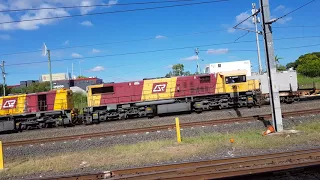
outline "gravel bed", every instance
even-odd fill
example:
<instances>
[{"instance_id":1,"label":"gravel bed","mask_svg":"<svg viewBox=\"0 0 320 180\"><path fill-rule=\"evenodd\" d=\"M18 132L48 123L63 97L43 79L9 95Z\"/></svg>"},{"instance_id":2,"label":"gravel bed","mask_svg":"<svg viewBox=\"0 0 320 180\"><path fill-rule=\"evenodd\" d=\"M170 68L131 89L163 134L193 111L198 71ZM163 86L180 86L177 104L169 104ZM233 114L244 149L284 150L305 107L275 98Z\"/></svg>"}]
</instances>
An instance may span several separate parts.
<instances>
[{"instance_id":1,"label":"gravel bed","mask_svg":"<svg viewBox=\"0 0 320 180\"><path fill-rule=\"evenodd\" d=\"M85 134L95 132L103 132L119 130L124 129L129 129L169 124L174 124L174 116L167 116L163 117L156 117L152 119L147 119L147 118L118 121L104 122L97 125L93 125L87 126L83 125L72 127L35 130L24 131L23 133L17 133L0 135L0 140L4 142L8 141L23 140L39 138L52 137L64 136L68 135ZM249 116L270 113L270 106L264 106L260 108L241 108L236 111L234 109L230 109L211 111L204 112L200 114L193 113L191 114L187 114L177 115L180 119L180 123L186 122L203 121L215 119L233 118L241 116ZM291 104L282 104L282 111L285 112L297 110L305 110L309 109L320 108L320 103L316 100L312 101L308 101L298 102Z\"/></svg>"},{"instance_id":2,"label":"gravel bed","mask_svg":"<svg viewBox=\"0 0 320 180\"><path fill-rule=\"evenodd\" d=\"M52 155L58 153L64 153L68 152L81 151L94 148L104 147L108 147L121 144L134 144L139 142L159 140L172 139L174 140L176 137L176 133L174 129L168 129L168 130L153 132L140 133L124 135L103 137L88 139L59 142L50 143L16 147L9 147L4 149L5 161L8 162L12 162L16 159L27 158L38 156ZM237 132L242 130L257 129L261 129L261 134L265 129L265 128L262 122L257 120L252 122L240 123L236 123L219 125L205 126L201 126L186 128L181 129L181 137L191 137L198 136L204 133L216 132L227 133ZM307 116L293 117L283 120L284 128L289 128L301 123L306 122L313 121L317 121L320 119L320 115L313 115L311 114Z\"/></svg>"},{"instance_id":3,"label":"gravel bed","mask_svg":"<svg viewBox=\"0 0 320 180\"><path fill-rule=\"evenodd\" d=\"M254 149L255 150L242 148L240 149L234 149L229 146L225 146L213 152L209 155L195 155L185 159L181 160L171 160L167 161L140 165L143 166L149 166L188 162L210 160L236 157L258 155L262 154L277 153L289 151L304 150L302 149L320 148L320 141L318 142L308 142L300 144L289 145L285 147L278 148ZM182 137L192 136L197 135L204 132L236 132L241 131L244 127L245 129L256 128L261 128L261 131L266 130L265 129L261 122L256 121L249 123L239 123L224 125L213 126L203 127L198 127L183 129L182 133ZM109 171L114 169L133 168L140 167L136 166L117 165L110 169L100 168L96 168L84 167L80 169L76 169L65 173L64 174L52 172L35 174L23 177L19 177L18 179L32 179L42 177L48 177L66 175L89 173L105 171ZM136 138L129 138L135 142L124 140L131 136L112 137L113 140L117 140L122 138L122 145L125 141L128 143L134 143L151 140L163 138L174 138L175 136L174 132L167 131L168 135L162 135L161 136L162 132L158 133L158 132L146 134L145 135L133 136ZM290 118L284 121L284 128L290 128L295 125L307 122L319 121L320 115L311 115L309 116ZM43 149L37 152L43 152L47 150L41 148L34 146L32 147L25 147L21 148L21 152L31 153L29 154L36 153L38 149ZM89 144L90 142L95 147L104 146L108 146L99 139L93 139L90 141L79 141L79 143ZM63 143L58 146L55 146L58 151L63 152L59 150L64 148L67 145ZM82 146L78 144L73 151L76 149L80 151ZM4 151L7 157L9 150ZM13 151L17 151L18 147ZM50 154L53 152L45 152ZM11 179L15 179L13 176ZM65 149L66 151L70 151Z\"/></svg>"}]
</instances>

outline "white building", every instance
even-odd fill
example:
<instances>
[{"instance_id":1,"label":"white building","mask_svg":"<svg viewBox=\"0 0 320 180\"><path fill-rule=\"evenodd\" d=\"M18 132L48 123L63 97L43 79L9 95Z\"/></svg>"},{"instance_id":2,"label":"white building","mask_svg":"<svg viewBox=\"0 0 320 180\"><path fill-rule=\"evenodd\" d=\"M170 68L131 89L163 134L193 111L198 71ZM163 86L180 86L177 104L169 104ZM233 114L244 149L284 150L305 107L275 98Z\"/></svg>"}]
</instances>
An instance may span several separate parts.
<instances>
[{"instance_id":1,"label":"white building","mask_svg":"<svg viewBox=\"0 0 320 180\"><path fill-rule=\"evenodd\" d=\"M242 61L236 61L230 62L216 63L210 64L205 66L205 72L203 73L212 73L227 72L240 70L244 70L247 71L247 76L251 76L251 64L250 60L244 60Z\"/></svg>"}]
</instances>

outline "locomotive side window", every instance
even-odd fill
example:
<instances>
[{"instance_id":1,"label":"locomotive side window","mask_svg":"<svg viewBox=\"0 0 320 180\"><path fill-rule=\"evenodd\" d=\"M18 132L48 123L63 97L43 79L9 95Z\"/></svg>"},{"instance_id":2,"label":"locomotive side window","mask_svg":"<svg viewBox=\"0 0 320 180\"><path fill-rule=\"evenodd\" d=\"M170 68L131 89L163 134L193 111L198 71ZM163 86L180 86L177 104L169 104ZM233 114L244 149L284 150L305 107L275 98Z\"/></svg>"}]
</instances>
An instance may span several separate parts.
<instances>
[{"instance_id":1,"label":"locomotive side window","mask_svg":"<svg viewBox=\"0 0 320 180\"><path fill-rule=\"evenodd\" d=\"M113 93L114 91L114 87L113 86L109 86L107 87L93 88L92 89L92 94L96 94L109 93Z\"/></svg>"},{"instance_id":2,"label":"locomotive side window","mask_svg":"<svg viewBox=\"0 0 320 180\"><path fill-rule=\"evenodd\" d=\"M246 76L244 75L240 75L242 76L230 76L225 78L226 84L237 83L246 82Z\"/></svg>"},{"instance_id":3,"label":"locomotive side window","mask_svg":"<svg viewBox=\"0 0 320 180\"><path fill-rule=\"evenodd\" d=\"M210 83L210 76L203 76L201 77L200 78L200 83Z\"/></svg>"}]
</instances>

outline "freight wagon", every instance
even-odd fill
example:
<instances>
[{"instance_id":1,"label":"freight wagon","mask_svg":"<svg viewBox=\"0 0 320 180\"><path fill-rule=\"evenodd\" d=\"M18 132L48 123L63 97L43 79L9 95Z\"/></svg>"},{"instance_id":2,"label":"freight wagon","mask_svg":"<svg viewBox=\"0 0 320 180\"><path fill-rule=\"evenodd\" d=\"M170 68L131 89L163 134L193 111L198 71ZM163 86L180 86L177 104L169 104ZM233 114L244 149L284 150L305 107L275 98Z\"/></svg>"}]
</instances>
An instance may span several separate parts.
<instances>
[{"instance_id":1,"label":"freight wagon","mask_svg":"<svg viewBox=\"0 0 320 180\"><path fill-rule=\"evenodd\" d=\"M115 83L111 83L89 86L87 88L88 107L84 111L84 121L86 124L97 123L111 119L126 119L132 117L147 117L151 118L155 116L169 113L184 112L189 112L194 111L199 113L205 110L247 106L251 107L259 104L259 80L247 80L246 71L234 71L232 72L200 75L165 78L146 79L138 81Z\"/></svg>"},{"instance_id":2,"label":"freight wagon","mask_svg":"<svg viewBox=\"0 0 320 180\"><path fill-rule=\"evenodd\" d=\"M0 97L0 132L5 131L21 131L25 129L47 127L59 125L67 126L72 124L72 115L71 115L73 107L72 90L62 89L45 92L36 93L28 94L23 94Z\"/></svg>"}]
</instances>

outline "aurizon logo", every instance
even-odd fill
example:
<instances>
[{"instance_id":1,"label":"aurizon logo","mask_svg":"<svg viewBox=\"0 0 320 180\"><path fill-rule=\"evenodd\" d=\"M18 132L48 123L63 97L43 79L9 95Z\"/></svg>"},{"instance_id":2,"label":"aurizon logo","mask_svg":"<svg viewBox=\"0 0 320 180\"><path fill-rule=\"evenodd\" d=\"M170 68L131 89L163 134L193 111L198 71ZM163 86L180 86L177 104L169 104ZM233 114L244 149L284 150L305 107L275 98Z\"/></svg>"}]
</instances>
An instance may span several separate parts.
<instances>
[{"instance_id":1,"label":"aurizon logo","mask_svg":"<svg viewBox=\"0 0 320 180\"><path fill-rule=\"evenodd\" d=\"M17 99L4 99L3 101L2 108L5 109L12 109L16 107L16 105Z\"/></svg>"},{"instance_id":2,"label":"aurizon logo","mask_svg":"<svg viewBox=\"0 0 320 180\"><path fill-rule=\"evenodd\" d=\"M154 83L153 86L152 93L161 93L166 92L167 84L167 82L164 82L160 83Z\"/></svg>"}]
</instances>

